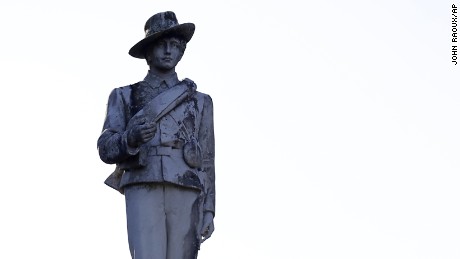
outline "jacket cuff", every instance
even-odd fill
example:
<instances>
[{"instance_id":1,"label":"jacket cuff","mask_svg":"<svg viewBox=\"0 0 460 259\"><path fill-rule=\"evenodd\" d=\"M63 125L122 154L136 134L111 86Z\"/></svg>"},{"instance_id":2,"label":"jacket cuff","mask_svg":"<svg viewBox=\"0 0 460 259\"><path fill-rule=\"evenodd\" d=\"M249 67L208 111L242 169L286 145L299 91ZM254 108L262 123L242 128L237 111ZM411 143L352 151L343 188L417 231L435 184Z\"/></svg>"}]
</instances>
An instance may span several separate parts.
<instances>
[{"instance_id":1,"label":"jacket cuff","mask_svg":"<svg viewBox=\"0 0 460 259\"><path fill-rule=\"evenodd\" d=\"M127 137L128 131L125 131L123 135L122 136L122 144L127 154L133 156L133 155L137 155L139 152L140 147L134 148L130 146L129 145L127 141Z\"/></svg>"},{"instance_id":2,"label":"jacket cuff","mask_svg":"<svg viewBox=\"0 0 460 259\"><path fill-rule=\"evenodd\" d=\"M215 215L215 211L214 206L208 203L205 203L203 209L204 212L210 212L214 215Z\"/></svg>"}]
</instances>

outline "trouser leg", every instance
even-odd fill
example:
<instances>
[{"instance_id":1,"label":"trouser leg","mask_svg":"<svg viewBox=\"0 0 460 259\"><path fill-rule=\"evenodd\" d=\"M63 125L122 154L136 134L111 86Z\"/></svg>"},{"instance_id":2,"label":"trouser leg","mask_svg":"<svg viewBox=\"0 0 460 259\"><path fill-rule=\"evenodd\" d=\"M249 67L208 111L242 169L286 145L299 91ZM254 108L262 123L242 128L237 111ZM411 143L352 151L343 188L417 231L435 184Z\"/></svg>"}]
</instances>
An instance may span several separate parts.
<instances>
[{"instance_id":1,"label":"trouser leg","mask_svg":"<svg viewBox=\"0 0 460 259\"><path fill-rule=\"evenodd\" d=\"M131 255L133 259L196 259L199 246L199 239L197 231L197 227L199 222L199 191L192 189L169 184L148 184L143 185L133 185L125 188L126 209L128 226L128 238Z\"/></svg>"},{"instance_id":2,"label":"trouser leg","mask_svg":"<svg viewBox=\"0 0 460 259\"><path fill-rule=\"evenodd\" d=\"M171 185L165 185L165 207L167 218L166 220L168 236L167 249L167 259L195 259L197 256L199 245L199 241L197 233L197 225L199 220L198 205L199 192L197 190Z\"/></svg>"},{"instance_id":3,"label":"trouser leg","mask_svg":"<svg viewBox=\"0 0 460 259\"><path fill-rule=\"evenodd\" d=\"M164 185L133 185L125 188L125 193L127 220L128 238L131 255L133 259L166 259L167 240L166 223L164 201Z\"/></svg>"}]
</instances>

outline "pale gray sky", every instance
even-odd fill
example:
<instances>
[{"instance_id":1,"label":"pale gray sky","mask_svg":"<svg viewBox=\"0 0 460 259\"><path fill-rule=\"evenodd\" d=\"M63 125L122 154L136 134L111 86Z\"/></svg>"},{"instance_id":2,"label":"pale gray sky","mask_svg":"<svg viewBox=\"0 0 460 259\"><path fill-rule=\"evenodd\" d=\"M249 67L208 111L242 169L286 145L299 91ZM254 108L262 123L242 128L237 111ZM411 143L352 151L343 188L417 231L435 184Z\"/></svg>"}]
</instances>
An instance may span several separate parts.
<instances>
[{"instance_id":1,"label":"pale gray sky","mask_svg":"<svg viewBox=\"0 0 460 259\"><path fill-rule=\"evenodd\" d=\"M123 197L102 183L114 167L99 161L96 144L102 126L107 99L111 89L142 80L148 70L145 62L128 56L128 49L142 38L144 22L155 13L172 9L181 22L195 22L196 31L177 70L179 78L193 78L200 90L213 96L215 110L217 195L216 232L202 247L199 258L325 259L460 259L460 136L460 100L459 67L451 64L451 6L459 0L317 1L192 1L37 1L25 0L0 2L0 29L2 36L0 52L0 83L4 90L0 107L3 124L0 130L2 136L3 186L0 190L1 214L0 218L1 258L100 258L129 259Z\"/></svg>"}]
</instances>

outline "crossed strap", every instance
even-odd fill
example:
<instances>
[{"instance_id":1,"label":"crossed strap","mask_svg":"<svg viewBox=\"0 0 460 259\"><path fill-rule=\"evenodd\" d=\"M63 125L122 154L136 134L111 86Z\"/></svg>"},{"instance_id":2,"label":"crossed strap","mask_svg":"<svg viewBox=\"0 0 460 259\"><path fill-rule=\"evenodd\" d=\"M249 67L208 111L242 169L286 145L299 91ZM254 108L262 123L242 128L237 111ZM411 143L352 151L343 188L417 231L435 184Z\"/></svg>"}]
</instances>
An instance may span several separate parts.
<instances>
[{"instance_id":1,"label":"crossed strap","mask_svg":"<svg viewBox=\"0 0 460 259\"><path fill-rule=\"evenodd\" d=\"M190 96L195 93L196 89L196 84L191 80L186 78L178 84L171 88L162 92L151 100L140 110L131 118L126 127L126 131L132 128L137 120L144 117L149 121L154 122L158 122L163 116L167 114L175 108Z\"/></svg>"}]
</instances>

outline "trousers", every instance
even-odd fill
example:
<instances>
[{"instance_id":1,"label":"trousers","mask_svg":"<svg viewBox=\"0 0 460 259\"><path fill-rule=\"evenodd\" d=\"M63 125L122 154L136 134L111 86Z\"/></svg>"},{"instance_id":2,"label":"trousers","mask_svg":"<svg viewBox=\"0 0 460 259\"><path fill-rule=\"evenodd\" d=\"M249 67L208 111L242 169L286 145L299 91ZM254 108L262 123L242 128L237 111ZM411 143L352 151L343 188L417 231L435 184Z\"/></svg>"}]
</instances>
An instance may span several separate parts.
<instances>
[{"instance_id":1,"label":"trousers","mask_svg":"<svg viewBox=\"0 0 460 259\"><path fill-rule=\"evenodd\" d=\"M126 186L124 190L125 194L128 236L130 252L133 259L196 259L200 243L198 232L199 220L199 191L193 189L171 184L161 183L151 183L147 184L138 184Z\"/></svg>"}]
</instances>

